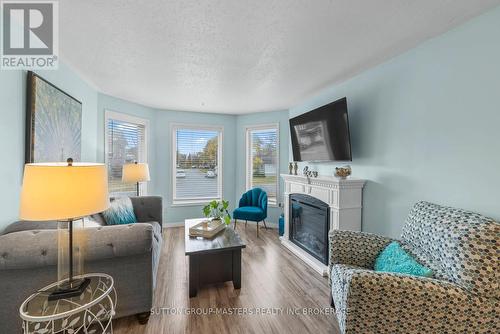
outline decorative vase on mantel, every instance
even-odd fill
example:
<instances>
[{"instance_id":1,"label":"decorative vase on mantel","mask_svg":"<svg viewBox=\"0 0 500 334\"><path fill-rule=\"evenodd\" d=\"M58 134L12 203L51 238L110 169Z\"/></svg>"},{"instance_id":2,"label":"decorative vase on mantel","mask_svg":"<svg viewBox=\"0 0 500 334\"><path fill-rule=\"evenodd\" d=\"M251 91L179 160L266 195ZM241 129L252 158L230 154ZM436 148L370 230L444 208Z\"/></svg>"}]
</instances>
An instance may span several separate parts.
<instances>
[{"instance_id":1,"label":"decorative vase on mantel","mask_svg":"<svg viewBox=\"0 0 500 334\"><path fill-rule=\"evenodd\" d=\"M335 168L335 176L341 179L345 179L349 176L351 175L352 171L351 167L348 165L344 166Z\"/></svg>"}]
</instances>

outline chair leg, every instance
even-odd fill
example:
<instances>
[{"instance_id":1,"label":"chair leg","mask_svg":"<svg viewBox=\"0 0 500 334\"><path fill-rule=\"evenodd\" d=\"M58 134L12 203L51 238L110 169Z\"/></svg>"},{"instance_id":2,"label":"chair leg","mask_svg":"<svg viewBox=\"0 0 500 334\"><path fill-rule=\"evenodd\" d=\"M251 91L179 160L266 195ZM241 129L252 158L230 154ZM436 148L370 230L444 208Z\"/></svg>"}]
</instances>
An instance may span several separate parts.
<instances>
[{"instance_id":1,"label":"chair leg","mask_svg":"<svg viewBox=\"0 0 500 334\"><path fill-rule=\"evenodd\" d=\"M236 230L237 219L234 219L234 225L233 229Z\"/></svg>"},{"instance_id":2,"label":"chair leg","mask_svg":"<svg viewBox=\"0 0 500 334\"><path fill-rule=\"evenodd\" d=\"M246 219L245 221L245 229L247 226L248 221Z\"/></svg>"},{"instance_id":3,"label":"chair leg","mask_svg":"<svg viewBox=\"0 0 500 334\"><path fill-rule=\"evenodd\" d=\"M266 231L268 228L266 224L265 220L263 220L263 224L264 224Z\"/></svg>"},{"instance_id":4,"label":"chair leg","mask_svg":"<svg viewBox=\"0 0 500 334\"><path fill-rule=\"evenodd\" d=\"M259 222L257 221L256 225L257 223L257 237L259 237Z\"/></svg>"}]
</instances>

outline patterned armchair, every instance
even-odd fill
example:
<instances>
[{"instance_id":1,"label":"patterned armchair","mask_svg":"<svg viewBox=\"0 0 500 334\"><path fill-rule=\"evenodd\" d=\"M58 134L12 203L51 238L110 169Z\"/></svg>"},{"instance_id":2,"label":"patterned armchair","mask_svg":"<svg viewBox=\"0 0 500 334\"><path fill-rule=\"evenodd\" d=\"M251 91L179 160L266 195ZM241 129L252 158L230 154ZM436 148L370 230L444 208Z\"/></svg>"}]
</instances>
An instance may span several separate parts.
<instances>
[{"instance_id":1,"label":"patterned armchair","mask_svg":"<svg viewBox=\"0 0 500 334\"><path fill-rule=\"evenodd\" d=\"M413 207L407 219L400 242L406 250L434 272L434 278L427 278L373 271L374 262L380 252L392 239L362 232L330 231L330 279L332 299L342 333L500 333L500 252L499 247L500 223L475 213L420 201Z\"/></svg>"}]
</instances>

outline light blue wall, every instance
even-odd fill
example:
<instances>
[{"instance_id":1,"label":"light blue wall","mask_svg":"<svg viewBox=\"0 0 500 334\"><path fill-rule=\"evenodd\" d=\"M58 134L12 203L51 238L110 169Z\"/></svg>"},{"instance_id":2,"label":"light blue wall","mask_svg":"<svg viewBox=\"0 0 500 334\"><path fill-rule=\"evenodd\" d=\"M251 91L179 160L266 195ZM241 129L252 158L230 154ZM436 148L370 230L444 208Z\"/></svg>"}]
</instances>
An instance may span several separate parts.
<instances>
[{"instance_id":1,"label":"light blue wall","mask_svg":"<svg viewBox=\"0 0 500 334\"><path fill-rule=\"evenodd\" d=\"M279 157L280 165L279 169L280 173L288 173L288 161L289 131L289 116L288 111L274 111L276 112L257 113L237 116L236 131L236 177L235 181L236 189L234 204L238 203L242 193L246 192L246 128L249 126L267 124L279 123L279 141L280 145L279 150L280 155ZM280 207L268 207L268 221L277 225L278 218L282 211ZM284 185L280 177L280 192L278 201L282 202L283 187Z\"/></svg>"},{"instance_id":2,"label":"light blue wall","mask_svg":"<svg viewBox=\"0 0 500 334\"><path fill-rule=\"evenodd\" d=\"M344 96L348 97L353 157L353 177L368 179L364 193L363 230L398 237L411 205L420 199L473 210L500 219L500 130L500 7L485 14L394 59L341 84L331 86L317 96L289 110L291 118ZM322 174L332 175L335 164L311 164Z\"/></svg>"},{"instance_id":3,"label":"light blue wall","mask_svg":"<svg viewBox=\"0 0 500 334\"><path fill-rule=\"evenodd\" d=\"M0 183L2 190L0 193L0 231L7 225L18 218L20 186L21 186L24 161L24 122L25 118L24 113L25 81L25 77L22 72L14 71L3 71L0 75L0 132L1 136L0 145L0 151L3 157L0 167Z\"/></svg>"},{"instance_id":4,"label":"light blue wall","mask_svg":"<svg viewBox=\"0 0 500 334\"><path fill-rule=\"evenodd\" d=\"M0 166L0 184L2 188L0 195L0 231L9 224L18 219L19 199L24 162L25 109L26 71L0 71L0 151L4 157ZM97 135L96 124L97 94L95 90L83 81L68 67L60 63L59 69L55 71L37 71L38 74L69 94L83 102L82 127L82 160L95 161L96 157L97 144L96 133Z\"/></svg>"}]
</instances>

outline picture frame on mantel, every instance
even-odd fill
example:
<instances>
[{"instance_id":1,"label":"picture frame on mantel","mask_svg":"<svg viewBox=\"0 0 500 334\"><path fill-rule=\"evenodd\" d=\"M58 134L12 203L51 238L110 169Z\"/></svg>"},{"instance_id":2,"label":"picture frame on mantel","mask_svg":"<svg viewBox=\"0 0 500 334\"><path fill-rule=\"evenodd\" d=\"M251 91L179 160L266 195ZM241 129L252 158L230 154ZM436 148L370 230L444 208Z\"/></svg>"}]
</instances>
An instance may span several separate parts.
<instances>
[{"instance_id":1,"label":"picture frame on mantel","mask_svg":"<svg viewBox=\"0 0 500 334\"><path fill-rule=\"evenodd\" d=\"M27 163L54 162L65 162L68 158L72 158L74 162L81 161L81 138L82 116L82 102L73 97L33 72L28 71L27 76L26 105L25 161Z\"/></svg>"}]
</instances>

